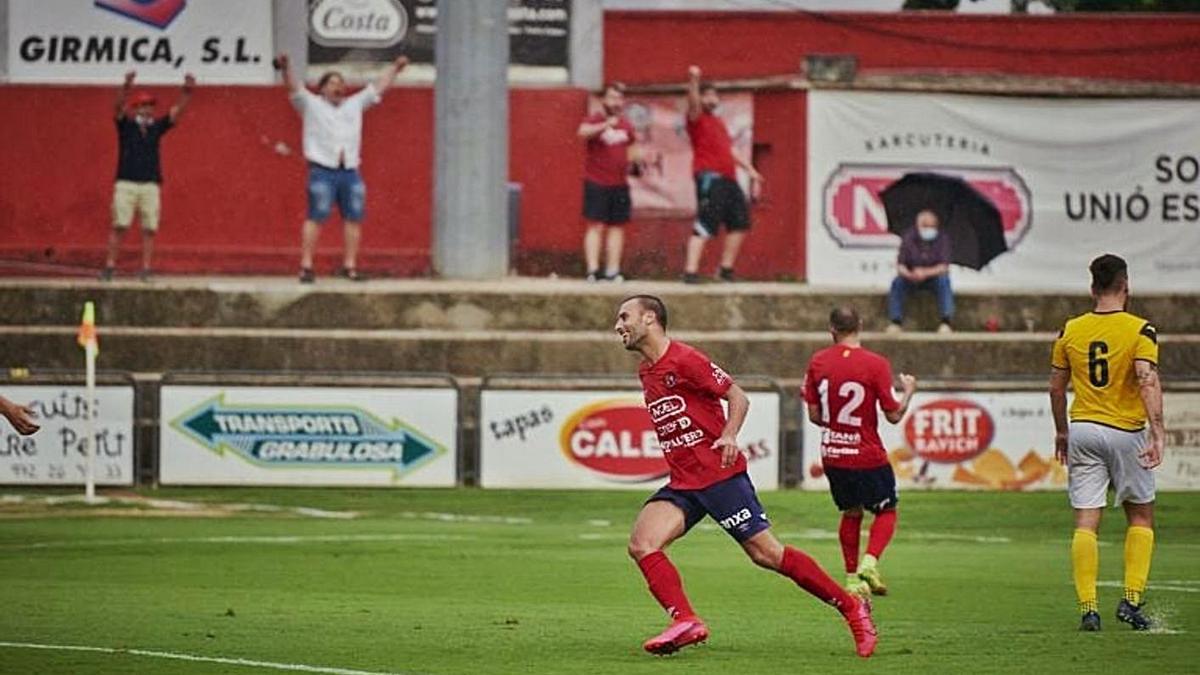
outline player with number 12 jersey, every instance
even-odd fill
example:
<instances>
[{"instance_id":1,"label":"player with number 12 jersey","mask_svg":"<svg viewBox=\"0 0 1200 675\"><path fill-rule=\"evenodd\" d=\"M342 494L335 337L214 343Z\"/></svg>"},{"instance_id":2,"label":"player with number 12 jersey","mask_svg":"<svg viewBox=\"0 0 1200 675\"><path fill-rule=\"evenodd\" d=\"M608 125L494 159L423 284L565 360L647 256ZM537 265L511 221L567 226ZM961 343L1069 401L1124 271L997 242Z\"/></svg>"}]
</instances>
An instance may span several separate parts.
<instances>
[{"instance_id":1,"label":"player with number 12 jersey","mask_svg":"<svg viewBox=\"0 0 1200 675\"><path fill-rule=\"evenodd\" d=\"M886 595L887 589L878 570L878 561L895 532L898 500L894 473L877 430L877 406L890 423L898 423L906 412L916 387L915 377L903 374L899 377L905 392L900 399L895 399L891 366L886 358L862 347L860 341L861 318L852 307L840 307L831 311L829 328L835 344L814 354L807 370L802 394L806 403L810 420L823 428L821 447L822 463L835 504L842 514L839 535L847 577L846 589L862 594ZM859 561L860 535L864 509L874 513L866 555Z\"/></svg>"}]
</instances>

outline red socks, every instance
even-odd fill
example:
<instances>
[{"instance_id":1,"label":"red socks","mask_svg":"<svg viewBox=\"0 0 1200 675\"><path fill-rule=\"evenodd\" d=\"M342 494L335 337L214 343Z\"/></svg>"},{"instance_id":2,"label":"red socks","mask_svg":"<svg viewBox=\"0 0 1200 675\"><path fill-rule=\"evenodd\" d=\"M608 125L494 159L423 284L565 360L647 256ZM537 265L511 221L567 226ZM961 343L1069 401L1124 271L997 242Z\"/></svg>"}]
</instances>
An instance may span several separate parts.
<instances>
[{"instance_id":1,"label":"red socks","mask_svg":"<svg viewBox=\"0 0 1200 675\"><path fill-rule=\"evenodd\" d=\"M854 606L855 602L847 592L824 571L816 561L801 551L786 545L779 571L805 590L825 602L834 606L844 613Z\"/></svg>"},{"instance_id":2,"label":"red socks","mask_svg":"<svg viewBox=\"0 0 1200 675\"><path fill-rule=\"evenodd\" d=\"M895 509L890 509L881 512L875 516L870 531L867 549L867 553L877 559L881 557L882 553L890 542L896 529L897 513Z\"/></svg>"},{"instance_id":3,"label":"red socks","mask_svg":"<svg viewBox=\"0 0 1200 675\"><path fill-rule=\"evenodd\" d=\"M681 578L676 568L662 551L655 551L639 560L637 563L645 578L652 594L673 620L677 620L694 616L694 612L684 592Z\"/></svg>"},{"instance_id":4,"label":"red socks","mask_svg":"<svg viewBox=\"0 0 1200 675\"><path fill-rule=\"evenodd\" d=\"M839 538L846 572L851 575L857 571L860 542L860 533L863 516L861 512L854 516L843 514L839 525Z\"/></svg>"}]
</instances>

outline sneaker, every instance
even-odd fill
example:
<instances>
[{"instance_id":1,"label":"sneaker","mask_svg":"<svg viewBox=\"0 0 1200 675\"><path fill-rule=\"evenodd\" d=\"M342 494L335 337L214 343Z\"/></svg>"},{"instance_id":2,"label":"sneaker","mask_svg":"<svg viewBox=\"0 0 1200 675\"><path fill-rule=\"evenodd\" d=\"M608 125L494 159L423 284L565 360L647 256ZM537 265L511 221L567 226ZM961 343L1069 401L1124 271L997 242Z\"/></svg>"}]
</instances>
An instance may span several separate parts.
<instances>
[{"instance_id":1,"label":"sneaker","mask_svg":"<svg viewBox=\"0 0 1200 675\"><path fill-rule=\"evenodd\" d=\"M1101 629L1101 617L1096 611L1090 611L1083 614L1081 618L1081 622L1079 630L1083 632L1099 632Z\"/></svg>"},{"instance_id":2,"label":"sneaker","mask_svg":"<svg viewBox=\"0 0 1200 675\"><path fill-rule=\"evenodd\" d=\"M953 329L949 323L942 322L937 329L937 334L948 334L953 333Z\"/></svg>"},{"instance_id":3,"label":"sneaker","mask_svg":"<svg viewBox=\"0 0 1200 675\"><path fill-rule=\"evenodd\" d=\"M1116 617L1118 620L1128 624L1136 631L1143 631L1151 628L1152 622L1142 612L1145 602L1135 605L1126 599L1122 599L1117 606Z\"/></svg>"},{"instance_id":4,"label":"sneaker","mask_svg":"<svg viewBox=\"0 0 1200 675\"><path fill-rule=\"evenodd\" d=\"M693 285L701 283L701 280L698 274L694 273L684 273L682 276L682 282L685 284Z\"/></svg>"},{"instance_id":5,"label":"sneaker","mask_svg":"<svg viewBox=\"0 0 1200 675\"><path fill-rule=\"evenodd\" d=\"M153 274L151 269L147 268L143 268L139 273L139 279L143 282L148 282L152 281Z\"/></svg>"},{"instance_id":6,"label":"sneaker","mask_svg":"<svg viewBox=\"0 0 1200 675\"><path fill-rule=\"evenodd\" d=\"M848 610L843 615L851 631L855 643L857 655L864 658L870 657L874 652L877 642L877 631L870 615L871 606L868 598L856 599L855 606Z\"/></svg>"},{"instance_id":7,"label":"sneaker","mask_svg":"<svg viewBox=\"0 0 1200 675\"><path fill-rule=\"evenodd\" d=\"M705 624L697 617L676 620L668 628L658 635L646 641L643 646L646 651L653 654L662 655L672 654L682 648L694 644L701 643L708 639L709 632Z\"/></svg>"},{"instance_id":8,"label":"sneaker","mask_svg":"<svg viewBox=\"0 0 1200 675\"><path fill-rule=\"evenodd\" d=\"M112 281L115 271L113 267L105 266L101 271L98 276L99 280L104 281Z\"/></svg>"},{"instance_id":9,"label":"sneaker","mask_svg":"<svg viewBox=\"0 0 1200 675\"><path fill-rule=\"evenodd\" d=\"M587 273L585 278L587 282L598 282L603 278L598 271L591 271Z\"/></svg>"},{"instance_id":10,"label":"sneaker","mask_svg":"<svg viewBox=\"0 0 1200 675\"><path fill-rule=\"evenodd\" d=\"M858 578L869 587L870 594L883 596L888 594L888 589L876 567L873 566L869 567L861 567L857 573Z\"/></svg>"},{"instance_id":11,"label":"sneaker","mask_svg":"<svg viewBox=\"0 0 1200 675\"><path fill-rule=\"evenodd\" d=\"M734 282L736 279L732 268L720 267L715 276L718 281L727 282Z\"/></svg>"},{"instance_id":12,"label":"sneaker","mask_svg":"<svg viewBox=\"0 0 1200 675\"><path fill-rule=\"evenodd\" d=\"M864 581L855 573L849 573L844 587L847 592L862 597L866 597L870 595L871 591L869 585Z\"/></svg>"},{"instance_id":13,"label":"sneaker","mask_svg":"<svg viewBox=\"0 0 1200 675\"><path fill-rule=\"evenodd\" d=\"M604 278L605 281L617 283L623 283L626 279L622 273L618 271L618 272L607 274Z\"/></svg>"},{"instance_id":14,"label":"sneaker","mask_svg":"<svg viewBox=\"0 0 1200 675\"><path fill-rule=\"evenodd\" d=\"M357 282L366 281L367 277L355 268L349 268L343 267L338 270L338 275L348 280Z\"/></svg>"},{"instance_id":15,"label":"sneaker","mask_svg":"<svg viewBox=\"0 0 1200 675\"><path fill-rule=\"evenodd\" d=\"M892 322L894 323L889 323L885 331L886 333L891 334L900 334L903 330L901 324Z\"/></svg>"},{"instance_id":16,"label":"sneaker","mask_svg":"<svg viewBox=\"0 0 1200 675\"><path fill-rule=\"evenodd\" d=\"M315 272L310 268L302 268L299 275L299 282L303 284L311 284L315 282Z\"/></svg>"}]
</instances>

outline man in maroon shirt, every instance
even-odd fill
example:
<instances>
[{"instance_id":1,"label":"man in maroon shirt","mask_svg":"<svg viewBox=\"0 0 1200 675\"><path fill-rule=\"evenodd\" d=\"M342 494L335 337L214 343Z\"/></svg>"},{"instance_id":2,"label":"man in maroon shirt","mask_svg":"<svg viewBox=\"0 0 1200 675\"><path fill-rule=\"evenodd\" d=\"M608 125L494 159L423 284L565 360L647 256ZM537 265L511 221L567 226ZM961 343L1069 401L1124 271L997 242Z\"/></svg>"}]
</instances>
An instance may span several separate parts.
<instances>
[{"instance_id":1,"label":"man in maroon shirt","mask_svg":"<svg viewBox=\"0 0 1200 675\"><path fill-rule=\"evenodd\" d=\"M721 223L727 227L717 278L724 281L734 281L733 269L740 248L750 227L749 211L746 198L737 180L736 167L740 166L750 174L752 195L757 197L764 177L747 160L736 156L732 150L732 142L725 124L715 113L720 101L716 88L711 84L701 84L701 69L695 65L688 67L687 130L693 149L693 173L696 185L697 211L692 234L688 241L683 281L698 284L700 260L706 243L718 233Z\"/></svg>"},{"instance_id":2,"label":"man in maroon shirt","mask_svg":"<svg viewBox=\"0 0 1200 675\"><path fill-rule=\"evenodd\" d=\"M949 277L949 265L951 261L951 244L949 236L940 228L940 219L933 210L925 209L917 214L914 225L902 235L897 262L897 274L890 289L888 303L890 323L887 332L901 332L905 301L908 295L917 290L931 291L935 294L940 318L939 333L952 333L951 323L954 312L954 300Z\"/></svg>"},{"instance_id":3,"label":"man in maroon shirt","mask_svg":"<svg viewBox=\"0 0 1200 675\"><path fill-rule=\"evenodd\" d=\"M852 307L839 307L830 313L830 331L835 344L814 354L807 370L802 392L810 420L823 428L821 450L823 466L835 504L842 513L839 535L847 577L847 589L859 593L884 595L887 591L877 568L878 559L895 533L898 499L894 474L877 430L877 404L889 422L898 423L906 412L916 387L916 379L907 373L899 376L904 393L899 401L894 398L891 366L886 358L862 347L859 338L861 319ZM868 542L867 555L859 562L860 531L864 508L874 514Z\"/></svg>"},{"instance_id":4,"label":"man in maroon shirt","mask_svg":"<svg viewBox=\"0 0 1200 675\"><path fill-rule=\"evenodd\" d=\"M586 224L584 251L588 281L608 280L623 281L620 266L624 235L623 227L631 218L631 201L628 180L629 166L636 149L635 129L623 115L624 99L624 87L617 82L605 86L602 97L603 110L592 114L581 123L578 129L578 136L586 141L586 148L583 214ZM606 269L603 275L600 270L601 248L607 243Z\"/></svg>"},{"instance_id":5,"label":"man in maroon shirt","mask_svg":"<svg viewBox=\"0 0 1200 675\"><path fill-rule=\"evenodd\" d=\"M673 621L667 629L644 643L645 651L663 655L708 639L709 630L692 608L678 572L663 551L708 514L740 544L754 563L788 577L810 593L839 610L849 625L859 656L870 657L877 640L868 602L842 589L810 556L777 540L771 532L769 522L746 471L747 463L737 444L737 436L749 409L748 397L729 375L700 351L666 336L667 309L656 296L636 295L621 302L614 327L627 350L640 353L643 358L639 371L647 407L670 472L670 482L649 498L634 524L627 551L641 569L651 592ZM729 416L724 413L722 399L728 402Z\"/></svg>"}]
</instances>

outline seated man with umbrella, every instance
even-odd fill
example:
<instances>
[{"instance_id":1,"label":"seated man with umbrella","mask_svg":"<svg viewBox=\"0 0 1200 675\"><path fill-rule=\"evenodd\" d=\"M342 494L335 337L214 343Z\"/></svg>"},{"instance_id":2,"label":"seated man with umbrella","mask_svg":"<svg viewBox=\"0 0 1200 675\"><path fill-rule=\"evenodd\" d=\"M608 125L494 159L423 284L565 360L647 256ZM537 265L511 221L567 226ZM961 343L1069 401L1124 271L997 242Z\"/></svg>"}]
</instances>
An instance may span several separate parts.
<instances>
[{"instance_id":1,"label":"seated man with umbrella","mask_svg":"<svg viewBox=\"0 0 1200 675\"><path fill-rule=\"evenodd\" d=\"M1000 212L993 203L960 178L930 173L910 173L886 188L881 194L888 216L889 230L902 237L897 262L897 276L891 285L888 302L889 332L902 331L905 299L914 291L927 290L935 293L940 321L938 333L950 333L954 311L954 298L949 276L949 265L953 263L978 270L1007 249Z\"/></svg>"}]
</instances>

